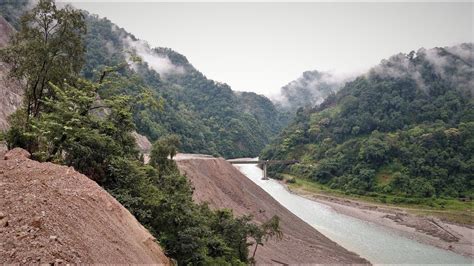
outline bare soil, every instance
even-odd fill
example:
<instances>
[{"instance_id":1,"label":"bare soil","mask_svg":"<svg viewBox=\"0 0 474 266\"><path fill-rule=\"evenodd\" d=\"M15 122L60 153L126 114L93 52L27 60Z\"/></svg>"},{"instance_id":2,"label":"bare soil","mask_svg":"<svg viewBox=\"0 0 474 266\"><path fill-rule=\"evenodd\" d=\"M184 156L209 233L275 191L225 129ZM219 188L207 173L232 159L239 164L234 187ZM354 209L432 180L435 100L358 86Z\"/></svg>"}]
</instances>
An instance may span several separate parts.
<instances>
[{"instance_id":1,"label":"bare soil","mask_svg":"<svg viewBox=\"0 0 474 266\"><path fill-rule=\"evenodd\" d=\"M307 198L330 206L339 212L362 220L369 221L396 231L398 233L408 238L414 239L419 242L431 245L458 253L465 256L474 257L474 230L468 227L456 224L446 222L434 217L419 215L415 215L402 208L388 206L347 199L326 195L314 193L309 193L300 189L293 189L289 191Z\"/></svg>"},{"instance_id":2,"label":"bare soil","mask_svg":"<svg viewBox=\"0 0 474 266\"><path fill-rule=\"evenodd\" d=\"M356 254L345 249L329 239L286 209L261 188L256 185L233 166L222 158L214 158L207 156L197 156L186 154L178 154L175 159L181 172L189 178L194 187L194 199L200 202L208 202L211 207L218 208L228 208L233 210L234 214L239 215L252 214L256 222L263 222L269 219L274 215L278 215L281 220L281 227L284 234L283 240L279 241L271 240L262 247L258 248L256 259L258 264L346 264L361 263L368 264L369 262Z\"/></svg>"},{"instance_id":3,"label":"bare soil","mask_svg":"<svg viewBox=\"0 0 474 266\"><path fill-rule=\"evenodd\" d=\"M0 158L0 263L88 263L121 263L171 264L151 234L141 225L129 211L93 181L69 167L56 165L51 163L41 163L28 159L29 155L24 149L13 149Z\"/></svg>"}]
</instances>

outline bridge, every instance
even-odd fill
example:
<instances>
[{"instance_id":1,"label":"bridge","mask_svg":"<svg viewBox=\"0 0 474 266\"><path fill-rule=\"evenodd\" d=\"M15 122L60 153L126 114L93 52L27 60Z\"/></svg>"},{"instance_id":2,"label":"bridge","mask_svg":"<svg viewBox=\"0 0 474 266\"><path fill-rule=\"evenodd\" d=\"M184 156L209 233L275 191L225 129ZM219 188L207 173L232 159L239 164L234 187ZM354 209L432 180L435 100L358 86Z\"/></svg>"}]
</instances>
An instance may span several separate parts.
<instances>
[{"instance_id":1,"label":"bridge","mask_svg":"<svg viewBox=\"0 0 474 266\"><path fill-rule=\"evenodd\" d=\"M229 163L234 164L255 164L262 165L263 167L263 178L264 180L268 180L267 173L267 165L274 164L284 164L286 165L299 163L299 161L297 160L250 160L230 159L232 160L227 160Z\"/></svg>"}]
</instances>

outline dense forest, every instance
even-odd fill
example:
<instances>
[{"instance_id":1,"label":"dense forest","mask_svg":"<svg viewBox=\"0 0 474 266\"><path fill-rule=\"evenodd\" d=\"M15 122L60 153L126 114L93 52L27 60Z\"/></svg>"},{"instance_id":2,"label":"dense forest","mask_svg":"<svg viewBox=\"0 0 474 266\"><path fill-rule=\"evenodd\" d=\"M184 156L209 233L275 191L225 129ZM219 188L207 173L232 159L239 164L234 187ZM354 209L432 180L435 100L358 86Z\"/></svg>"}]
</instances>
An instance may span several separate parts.
<instances>
[{"instance_id":1,"label":"dense forest","mask_svg":"<svg viewBox=\"0 0 474 266\"><path fill-rule=\"evenodd\" d=\"M325 72L314 70L312 71L305 71L302 76L284 86L280 90L280 94L273 99L278 109L289 114L292 118L298 108L302 107L307 108L320 104L325 98L338 91L343 86L345 82L350 81L349 77L341 77L329 72Z\"/></svg>"},{"instance_id":2,"label":"dense forest","mask_svg":"<svg viewBox=\"0 0 474 266\"><path fill-rule=\"evenodd\" d=\"M237 134L242 134L241 149L228 155L245 154L246 145L261 146L265 142L243 127L270 114L265 109L273 106L261 96L246 95L251 101L238 97L225 85L208 80L189 65L184 57L168 49L156 49L156 53L166 54L167 58L190 72L184 78L170 75L168 81L163 80L132 52L128 58L124 52L108 53L98 49L106 47L108 52L122 49L120 36L113 31L114 27L109 21L86 15L81 11L69 7L57 8L53 0L41 0L20 18L16 17L18 13L8 13L6 17L16 26L18 31L13 37L8 47L0 49L0 61L10 67L10 77L21 80L24 91L23 105L10 118L10 129L4 136L9 148L20 147L28 150L35 160L67 165L86 175L103 187L131 212L159 241L168 256L176 260L179 265L242 265L253 262L255 254L249 256L248 247L253 244L257 247L272 237L281 237L279 218L275 216L262 224L254 224L250 216L235 217L231 210L212 210L205 204L196 204L192 198L193 190L187 178L179 173L173 158L182 143L188 150L201 149L208 151L205 143L216 136L219 145L231 150ZM144 164L143 157L138 151L132 132L137 129L155 138L149 164ZM230 106L244 104L247 109L262 105L257 114L239 113ZM2 14L26 6L21 2L8 2L0 8ZM186 129L195 134L208 134L192 127L205 127L210 136L187 140ZM214 126L219 135L214 135L208 126ZM227 153L216 146L214 152ZM203 117L208 117L207 126L203 125ZM117 42L111 46L106 45L112 40ZM205 114L197 116L196 109ZM179 121L189 123L180 126ZM215 109L206 108L205 103ZM208 97L203 101L197 99Z\"/></svg>"},{"instance_id":3,"label":"dense forest","mask_svg":"<svg viewBox=\"0 0 474 266\"><path fill-rule=\"evenodd\" d=\"M145 87L148 91L148 95L161 103L160 108L161 112L143 105L134 110L134 120L138 132L153 141L168 134L178 135L182 144L180 151L185 152L210 154L227 158L256 156L277 132L284 126L286 121L270 100L263 96L252 93L234 93L227 84L216 82L207 78L190 64L186 57L168 48L152 48L146 43L104 18L81 11L85 16L86 27L87 31L84 38L86 50L84 67L80 73L88 80L98 80L100 73L95 70L110 66L127 66L120 69L120 74L134 80L127 86L115 91L105 90L100 94L114 95L118 94L137 95ZM0 13L13 25L19 25L18 18L19 10L28 6L27 1L6 2L0 6Z\"/></svg>"},{"instance_id":4,"label":"dense forest","mask_svg":"<svg viewBox=\"0 0 474 266\"><path fill-rule=\"evenodd\" d=\"M86 64L83 71L84 76L89 79L95 79L97 74L93 70L108 65L119 65L130 61L134 56L142 60L135 61L125 75L134 77L136 82L116 93L132 94L137 93L137 86L149 88L151 96L160 100L162 104L162 113L143 106L134 113L134 119L138 132L153 140L170 133L180 136L182 145L181 152L201 153L232 157L256 156L275 134L284 126L279 113L268 99L263 96L252 93L234 93L227 84L216 82L207 78L192 66L184 56L168 48L151 48L144 42L137 39L132 35L121 29L106 19L91 15L87 15L86 20L88 32L85 38L85 43L87 48L86 59Z\"/></svg>"},{"instance_id":5,"label":"dense forest","mask_svg":"<svg viewBox=\"0 0 474 266\"><path fill-rule=\"evenodd\" d=\"M367 73L346 84L338 93L329 96L324 102L311 108L299 108L293 122L262 153L261 157L265 159L299 159L302 163L288 167L274 166L270 170L276 176L282 173L309 179L332 188L355 194L392 194L404 198L449 197L458 198L473 197L474 187L474 117L473 44L462 44L453 47L422 49L405 54L398 54L382 62Z\"/></svg>"}]
</instances>

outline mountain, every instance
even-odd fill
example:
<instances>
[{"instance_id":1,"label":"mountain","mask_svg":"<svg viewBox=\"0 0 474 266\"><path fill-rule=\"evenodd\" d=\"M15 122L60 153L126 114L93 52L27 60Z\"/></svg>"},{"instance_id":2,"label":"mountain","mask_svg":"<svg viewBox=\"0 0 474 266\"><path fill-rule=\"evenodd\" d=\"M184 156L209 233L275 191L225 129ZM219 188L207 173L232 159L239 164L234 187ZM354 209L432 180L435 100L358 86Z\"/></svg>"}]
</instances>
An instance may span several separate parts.
<instances>
[{"instance_id":1,"label":"mountain","mask_svg":"<svg viewBox=\"0 0 474 266\"><path fill-rule=\"evenodd\" d=\"M86 60L86 65L83 72L84 76L90 79L98 78L94 70L106 66L118 65L128 62L129 66L124 71L125 75L136 76L139 86L150 88L155 98L161 100L163 107L161 111L157 111L144 107L136 113L134 119L139 133L145 135L153 141L167 134L176 134L180 136L183 152L204 153L230 157L256 156L283 125L280 121L279 113L266 97L252 93L234 93L227 84L216 82L209 79L191 65L186 57L168 48L152 48L145 42L137 39L131 34L120 28L108 20L94 15L86 15L88 32L85 38L87 51ZM129 95L137 92L136 83L120 92ZM141 58L140 62L132 61L133 57Z\"/></svg>"},{"instance_id":2,"label":"mountain","mask_svg":"<svg viewBox=\"0 0 474 266\"><path fill-rule=\"evenodd\" d=\"M273 99L277 106L281 109L290 112L292 115L299 107L310 108L322 103L325 98L339 90L349 79L337 76L329 72L323 72L314 70L304 72L302 76L282 87L278 96Z\"/></svg>"},{"instance_id":3,"label":"mountain","mask_svg":"<svg viewBox=\"0 0 474 266\"><path fill-rule=\"evenodd\" d=\"M227 84L213 81L193 67L186 57L168 48L152 48L144 41L139 39L105 18L100 18L85 11L87 26L87 33L85 37L86 55L83 76L92 80L99 79L98 72L106 67L128 65L122 68L122 74L134 78L137 82L119 92L101 92L105 93L120 93L129 95L138 94L141 88L150 88L152 97L161 102L162 106L161 111L145 106L135 114L134 118L138 133L146 136L153 141L165 135L174 134L180 135L182 152L204 153L229 157L239 157L256 156L277 132L284 126L279 113L265 96L252 93L243 94L234 92ZM0 3L0 13L11 25L19 25L20 11L29 7L28 1Z\"/></svg>"},{"instance_id":4,"label":"mountain","mask_svg":"<svg viewBox=\"0 0 474 266\"><path fill-rule=\"evenodd\" d=\"M317 107L298 111L294 120L263 152L261 157L265 159L300 159L301 163L291 167L272 167L270 171L290 173L350 193L363 194L372 193L391 194L404 197L473 197L474 147L474 96L473 43L467 43L450 47L423 49L405 54L400 53L382 62L367 73L344 85L335 95L331 95Z\"/></svg>"},{"instance_id":5,"label":"mountain","mask_svg":"<svg viewBox=\"0 0 474 266\"><path fill-rule=\"evenodd\" d=\"M253 223L250 216L237 217L229 210L214 210L203 204L196 204L192 198L193 190L187 178L179 174L176 164L170 159L177 153L179 137L187 149L211 151L228 156L239 156L258 153L259 146L263 146L268 134L275 131L264 132L257 120L273 113L264 111L268 102L262 97L251 94L242 99L226 85L209 80L192 66L185 57L167 48L152 48L106 20L69 8L57 8L53 0L42 0L21 19L21 28L11 43L0 51L2 59L10 74L25 82L21 87L29 97L25 97L25 107L14 115L7 133L0 136L6 140L10 149L17 147L27 149L33 159L44 163L45 167L54 168L52 162L65 165L55 173L70 178L75 185L72 169L90 178L92 183L100 185L121 203L158 239L166 255L179 264L241 265L253 261L254 252L250 258L248 249L251 239L262 245L270 235L280 236L279 220L276 216L262 224ZM73 235L76 241L66 237L51 235L47 240L54 255L59 249L51 242L73 247L72 254L78 254L74 250L85 241ZM24 168L19 168L19 160L14 157L17 167L9 169L31 172L27 177L41 177L44 173L54 174L46 169L40 169L41 173L33 172L35 164L28 161ZM34 239L36 235L24 235L33 231L22 225L21 231L9 232L7 239L21 235L27 240ZM135 129L141 130L153 137L152 132L160 139L152 145L135 133ZM114 262L114 252L123 249L118 245L118 249L105 253L98 259ZM149 160L140 155L135 141L140 141L140 150L151 150ZM8 240L9 256L14 256L19 249ZM20 242L26 253L33 251L29 245L37 240ZM144 256L131 254L132 259L116 260L138 262L137 257L148 263ZM56 177L59 190L72 190ZM56 204L59 212L73 205L64 200L66 205ZM0 219L3 226L8 214L1 213ZM85 187L84 192L94 194L93 188ZM8 201L18 200L15 195L9 195ZM81 39L88 29L84 47ZM49 191L37 191L40 198ZM258 106L258 119L252 112ZM247 102L255 97L264 101ZM150 248L146 239L143 249ZM96 221L79 217L79 222L87 220ZM87 223L78 225L87 229Z\"/></svg>"}]
</instances>

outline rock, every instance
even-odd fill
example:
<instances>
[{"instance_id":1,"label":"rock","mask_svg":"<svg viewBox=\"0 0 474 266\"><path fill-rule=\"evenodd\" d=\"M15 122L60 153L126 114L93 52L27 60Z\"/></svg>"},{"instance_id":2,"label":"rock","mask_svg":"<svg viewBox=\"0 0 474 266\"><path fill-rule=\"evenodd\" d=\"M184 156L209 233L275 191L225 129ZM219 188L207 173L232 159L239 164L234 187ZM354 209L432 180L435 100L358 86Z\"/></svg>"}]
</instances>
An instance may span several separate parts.
<instances>
[{"instance_id":1,"label":"rock","mask_svg":"<svg viewBox=\"0 0 474 266\"><path fill-rule=\"evenodd\" d=\"M132 131L132 136L133 136L138 147L141 153L145 154L150 153L152 146L151 142L150 142L146 136L141 135L134 131L133 133Z\"/></svg>"},{"instance_id":2,"label":"rock","mask_svg":"<svg viewBox=\"0 0 474 266\"><path fill-rule=\"evenodd\" d=\"M0 219L2 219L6 217L6 214L2 212L0 212Z\"/></svg>"},{"instance_id":3,"label":"rock","mask_svg":"<svg viewBox=\"0 0 474 266\"><path fill-rule=\"evenodd\" d=\"M57 240L57 236L51 235L49 238L52 240Z\"/></svg>"},{"instance_id":4,"label":"rock","mask_svg":"<svg viewBox=\"0 0 474 266\"><path fill-rule=\"evenodd\" d=\"M35 217L30 224L32 226L37 228L41 228L42 223L41 218L42 217Z\"/></svg>"},{"instance_id":5,"label":"rock","mask_svg":"<svg viewBox=\"0 0 474 266\"><path fill-rule=\"evenodd\" d=\"M0 222L0 227L8 227L9 223L10 222L6 219L1 219Z\"/></svg>"},{"instance_id":6,"label":"rock","mask_svg":"<svg viewBox=\"0 0 474 266\"><path fill-rule=\"evenodd\" d=\"M27 151L21 148L14 148L6 153L4 157L5 160L9 160L23 158L30 158L31 156L31 154Z\"/></svg>"}]
</instances>

